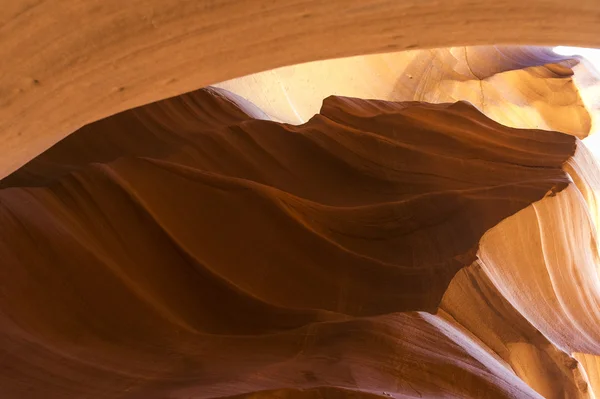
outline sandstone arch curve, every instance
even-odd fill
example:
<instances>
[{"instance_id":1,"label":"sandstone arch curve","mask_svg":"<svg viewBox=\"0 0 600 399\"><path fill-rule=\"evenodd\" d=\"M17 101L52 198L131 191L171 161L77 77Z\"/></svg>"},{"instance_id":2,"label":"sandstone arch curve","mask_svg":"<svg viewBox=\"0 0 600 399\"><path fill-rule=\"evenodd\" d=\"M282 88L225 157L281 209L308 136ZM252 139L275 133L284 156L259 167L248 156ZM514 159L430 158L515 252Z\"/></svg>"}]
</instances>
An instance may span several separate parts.
<instances>
[{"instance_id":1,"label":"sandstone arch curve","mask_svg":"<svg viewBox=\"0 0 600 399\"><path fill-rule=\"evenodd\" d=\"M503 0L492 2L485 0L436 1L432 0L377 1L367 4L362 0L318 1L314 0L248 1L135 0L124 3L117 0L61 0L57 1L15 0L3 5L0 14L0 146L3 150L0 160L0 178L5 176L59 140L83 125L121 111L172 96L227 79L280 66L320 59L407 49L460 45L519 43L546 45L600 46L597 25L600 18L600 4L595 0L579 0L566 3L558 0Z\"/></svg>"}]
</instances>

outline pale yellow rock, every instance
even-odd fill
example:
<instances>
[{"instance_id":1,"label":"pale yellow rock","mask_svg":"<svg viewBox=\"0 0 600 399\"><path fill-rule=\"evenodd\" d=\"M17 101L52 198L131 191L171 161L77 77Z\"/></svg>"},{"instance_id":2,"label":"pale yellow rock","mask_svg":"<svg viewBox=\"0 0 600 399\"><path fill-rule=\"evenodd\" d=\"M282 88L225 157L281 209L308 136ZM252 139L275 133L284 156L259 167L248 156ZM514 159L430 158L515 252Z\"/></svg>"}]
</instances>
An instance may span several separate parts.
<instances>
[{"instance_id":1,"label":"pale yellow rock","mask_svg":"<svg viewBox=\"0 0 600 399\"><path fill-rule=\"evenodd\" d=\"M304 123L319 111L323 99L331 95L399 101L422 101L434 103L468 101L493 120L510 127L555 130L575 135L580 138L587 136L592 126L592 120L586 106L595 107L591 97L600 85L597 78L588 71L589 66L570 61L553 53L549 49L530 47L461 47L391 53L320 61L281 68L227 81L216 85L248 99L276 120L293 124ZM573 80L571 67L577 68L580 85L586 89L586 104L579 94L579 87Z\"/></svg>"},{"instance_id":2,"label":"pale yellow rock","mask_svg":"<svg viewBox=\"0 0 600 399\"><path fill-rule=\"evenodd\" d=\"M596 399L600 393L600 357L593 355L581 353L574 353L574 357L580 362L580 366L585 370L586 376L589 383L590 392Z\"/></svg>"},{"instance_id":3,"label":"pale yellow rock","mask_svg":"<svg viewBox=\"0 0 600 399\"><path fill-rule=\"evenodd\" d=\"M600 280L598 274L598 252L596 228L594 221L597 217L597 208L589 208L588 203L595 204L594 186L600 170L586 148L580 144L575 155L566 168L577 182L554 196L549 196L505 220L485 234L481 241L479 255L484 269L494 284L509 302L539 330L555 344L567 352L583 352L600 355ZM585 179L592 180L591 189L581 185Z\"/></svg>"},{"instance_id":4,"label":"pale yellow rock","mask_svg":"<svg viewBox=\"0 0 600 399\"><path fill-rule=\"evenodd\" d=\"M458 272L443 297L438 315L468 332L478 341L478 345L498 357L501 363L546 399L591 398L585 373L577 366L577 362L567 353L557 348L546 338L501 295L484 273L478 262Z\"/></svg>"}]
</instances>

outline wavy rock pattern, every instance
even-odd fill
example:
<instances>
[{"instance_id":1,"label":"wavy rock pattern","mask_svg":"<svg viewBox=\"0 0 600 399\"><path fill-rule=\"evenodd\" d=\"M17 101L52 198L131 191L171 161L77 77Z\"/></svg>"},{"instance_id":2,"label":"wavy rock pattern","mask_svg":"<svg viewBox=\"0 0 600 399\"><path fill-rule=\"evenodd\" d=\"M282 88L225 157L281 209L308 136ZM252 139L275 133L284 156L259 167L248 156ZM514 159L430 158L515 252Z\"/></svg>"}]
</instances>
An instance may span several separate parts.
<instances>
[{"instance_id":1,"label":"wavy rock pattern","mask_svg":"<svg viewBox=\"0 0 600 399\"><path fill-rule=\"evenodd\" d=\"M276 120L292 123L303 123L318 112L322 99L332 94L364 98L373 98L394 101L423 101L433 103L468 101L490 118L507 126L522 128L537 128L565 132L583 139L592 129L593 119L598 113L596 104L600 87L599 78L586 63L559 56L548 49L536 47L496 46L475 46L390 53L315 62L287 67L235 79L218 85L251 101Z\"/></svg>"},{"instance_id":2,"label":"wavy rock pattern","mask_svg":"<svg viewBox=\"0 0 600 399\"><path fill-rule=\"evenodd\" d=\"M558 43L586 46L600 46L597 28L600 5L597 0L578 0L570 3L560 0L452 0L377 0L372 7L366 7L363 0L250 0L245 2L197 0L53 0L5 0L0 9L0 145L4 152L0 160L0 178L4 177L82 126L125 110L174 96L225 80L282 66L323 59L422 48L503 43L554 45Z\"/></svg>"},{"instance_id":3,"label":"wavy rock pattern","mask_svg":"<svg viewBox=\"0 0 600 399\"><path fill-rule=\"evenodd\" d=\"M577 139L561 133L508 128L488 119L468 103L445 104L402 103L334 97L327 98L319 115L299 127L253 118L261 113L246 102L239 108L225 92L210 88L123 113L82 128L1 182L0 197L0 256L3 260L0 304L3 395L10 398L119 397L133 398L294 397L410 397L538 398L558 388L557 397L588 397L588 377L539 321L523 317L527 305L510 296L499 297L498 277L488 269L512 271L510 264L495 265L487 243L496 240L495 229L520 218L537 200L543 207L577 189L568 177ZM480 239L482 243L481 269L475 262ZM486 325L476 324L474 314L489 318ZM572 347L586 353L584 344Z\"/></svg>"},{"instance_id":4,"label":"wavy rock pattern","mask_svg":"<svg viewBox=\"0 0 600 399\"><path fill-rule=\"evenodd\" d=\"M565 167L575 183L555 196L524 210L514 217L504 221L482 239L479 255L490 276L506 298L542 332L560 347L571 352L581 352L600 354L600 342L597 327L600 317L598 306L600 298L600 283L597 272L599 263L597 237L595 223L597 212L595 195L598 185L598 163L584 146L578 146L578 151ZM519 241L526 238L526 242ZM527 268L521 266L527 264Z\"/></svg>"},{"instance_id":5,"label":"wavy rock pattern","mask_svg":"<svg viewBox=\"0 0 600 399\"><path fill-rule=\"evenodd\" d=\"M574 357L579 361L582 368L583 368L587 378L589 382L590 391L596 393L600 392L600 357L593 355L581 353L574 353Z\"/></svg>"},{"instance_id":6,"label":"wavy rock pattern","mask_svg":"<svg viewBox=\"0 0 600 399\"><path fill-rule=\"evenodd\" d=\"M486 347L501 358L505 365L537 392L547 398L588 398L588 389L585 371L577 367L577 361L566 352L559 350L502 296L484 272L479 263L474 264L460 271L450 285L443 298L438 315L454 324L463 327L481 341L482 346Z\"/></svg>"},{"instance_id":7,"label":"wavy rock pattern","mask_svg":"<svg viewBox=\"0 0 600 399\"><path fill-rule=\"evenodd\" d=\"M598 304L600 300L597 251L598 202L596 198L600 170L592 155L580 144L577 153L564 168L575 184L555 197L550 197L504 221L483 238L479 264L460 272L448 289L441 305L440 316L464 327L498 355L522 379L546 398L592 397L600 391L598 380ZM584 59L576 62L559 57L547 50L531 47L463 47L367 56L297 65L228 81L220 85L258 104L276 119L294 122L312 115L319 99L331 93L392 100L419 100L437 103L468 100L489 117L505 125L524 128L533 127L562 131L582 138L598 130L599 75ZM594 135L589 143L599 141ZM485 273L478 272L481 264ZM356 76L370 76L368 80ZM256 90L259 86L268 90Z\"/></svg>"}]
</instances>

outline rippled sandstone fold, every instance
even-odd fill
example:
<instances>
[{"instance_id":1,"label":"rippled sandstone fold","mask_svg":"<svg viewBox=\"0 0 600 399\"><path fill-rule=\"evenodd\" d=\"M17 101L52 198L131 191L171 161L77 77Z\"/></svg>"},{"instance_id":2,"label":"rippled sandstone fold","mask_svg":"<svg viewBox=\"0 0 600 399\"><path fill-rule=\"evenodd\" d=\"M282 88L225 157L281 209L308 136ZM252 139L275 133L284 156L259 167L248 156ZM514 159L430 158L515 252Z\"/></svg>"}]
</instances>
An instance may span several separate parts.
<instances>
[{"instance_id":1,"label":"rippled sandstone fold","mask_svg":"<svg viewBox=\"0 0 600 399\"><path fill-rule=\"evenodd\" d=\"M505 43L552 45L559 43L586 46L600 45L597 29L600 6L596 0L579 0L567 3L561 0L452 0L377 0L373 6L365 6L364 0L336 0L325 2L313 0L250 0L246 2L197 0L133 0L125 3L120 0L5 0L0 11L0 146L5 152L0 159L0 177L4 177L81 126L122 111L187 92L225 80L282 66L323 59L412 49Z\"/></svg>"},{"instance_id":2,"label":"rippled sandstone fold","mask_svg":"<svg viewBox=\"0 0 600 399\"><path fill-rule=\"evenodd\" d=\"M336 95L397 101L423 101L433 103L468 101L488 117L507 126L521 128L534 128L559 131L584 138L592 131L598 107L599 78L590 65L583 61L557 55L551 49L529 46L468 46L425 50L417 50L320 61L286 67L238 78L217 85L236 93L254 103L274 119L295 124L304 122L318 112L321 100L332 94Z\"/></svg>"},{"instance_id":3,"label":"rippled sandstone fold","mask_svg":"<svg viewBox=\"0 0 600 399\"><path fill-rule=\"evenodd\" d=\"M441 302L438 316L464 329L478 340L480 345L499 357L504 365L546 399L585 398L594 398L588 383L588 376L585 370L578 366L577 360L568 353L561 350L552 343L506 300L486 275L478 261L474 264L461 270L452 281Z\"/></svg>"},{"instance_id":4,"label":"rippled sandstone fold","mask_svg":"<svg viewBox=\"0 0 600 399\"><path fill-rule=\"evenodd\" d=\"M480 238L496 224L543 198L556 198L570 188L568 175L562 168L575 151L575 137L554 132L512 129L493 122L468 103L435 105L328 97L319 113L299 127L254 118L261 112L219 90L205 89L126 112L86 126L2 181L0 193L0 256L3 260L0 309L4 373L0 377L6 397L54 398L73 397L182 398L247 397L348 397L436 397L442 395L483 398L540 397L518 370L511 369L491 341L483 344L457 314L447 319L435 313L454 274L475 261Z\"/></svg>"},{"instance_id":5,"label":"rippled sandstone fold","mask_svg":"<svg viewBox=\"0 0 600 399\"><path fill-rule=\"evenodd\" d=\"M600 321L600 283L598 273L597 208L596 194L600 169L592 154L580 143L575 154L565 167L574 182L562 192L523 210L513 217L505 220L484 236L481 242L479 256L487 273L504 296L539 330L559 347L569 352L582 352L600 355L600 337L597 326Z\"/></svg>"}]
</instances>

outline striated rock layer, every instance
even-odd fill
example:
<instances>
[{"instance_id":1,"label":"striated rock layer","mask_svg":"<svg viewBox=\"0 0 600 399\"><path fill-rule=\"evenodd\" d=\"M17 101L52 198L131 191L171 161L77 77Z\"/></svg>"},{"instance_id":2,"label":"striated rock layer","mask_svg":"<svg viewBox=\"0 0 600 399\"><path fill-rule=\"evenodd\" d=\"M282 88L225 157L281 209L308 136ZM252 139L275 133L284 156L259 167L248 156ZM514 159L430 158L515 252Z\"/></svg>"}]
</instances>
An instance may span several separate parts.
<instances>
[{"instance_id":1,"label":"striated rock layer","mask_svg":"<svg viewBox=\"0 0 600 399\"><path fill-rule=\"evenodd\" d=\"M53 0L5 0L0 9L0 147L5 151L0 159L0 177L4 177L83 125L128 109L177 95L225 80L282 66L331 58L421 48L508 43L550 45L562 44L588 46L600 46L600 38L597 33L600 4L597 0L580 0L569 2L561 0L451 0L378 0L366 6L364 0L250 0L246 1L172 0Z\"/></svg>"},{"instance_id":2,"label":"striated rock layer","mask_svg":"<svg viewBox=\"0 0 600 399\"><path fill-rule=\"evenodd\" d=\"M1 182L0 199L0 319L0 384L4 398L130 398L299 397L494 398L589 398L594 364L593 316L582 324L588 336L577 340L553 334L545 307L532 316L528 303L510 290L522 283L502 282L520 272L537 273L535 261L525 271L509 262L515 247L489 245L507 237L512 245L527 245L507 227L531 212L583 191L573 171L579 152L575 137L551 131L514 129L493 122L468 103L443 104L403 103L335 97L325 99L320 113L299 127L255 118L262 112L220 90L206 89L122 113L82 128ZM595 297L591 288L572 305L575 313ZM526 298L550 294L528 286ZM570 354L574 351L589 363L584 370Z\"/></svg>"},{"instance_id":3,"label":"striated rock layer","mask_svg":"<svg viewBox=\"0 0 600 399\"><path fill-rule=\"evenodd\" d=\"M587 62L557 55L549 48L526 46L465 46L389 53L320 61L285 67L223 82L217 86L236 93L254 103L275 120L296 124L305 122L318 112L322 99L332 95L399 101L423 101L433 103L468 101L488 117L506 126L522 128L534 128L559 131L584 138L595 128L598 111L600 77Z\"/></svg>"}]
</instances>

